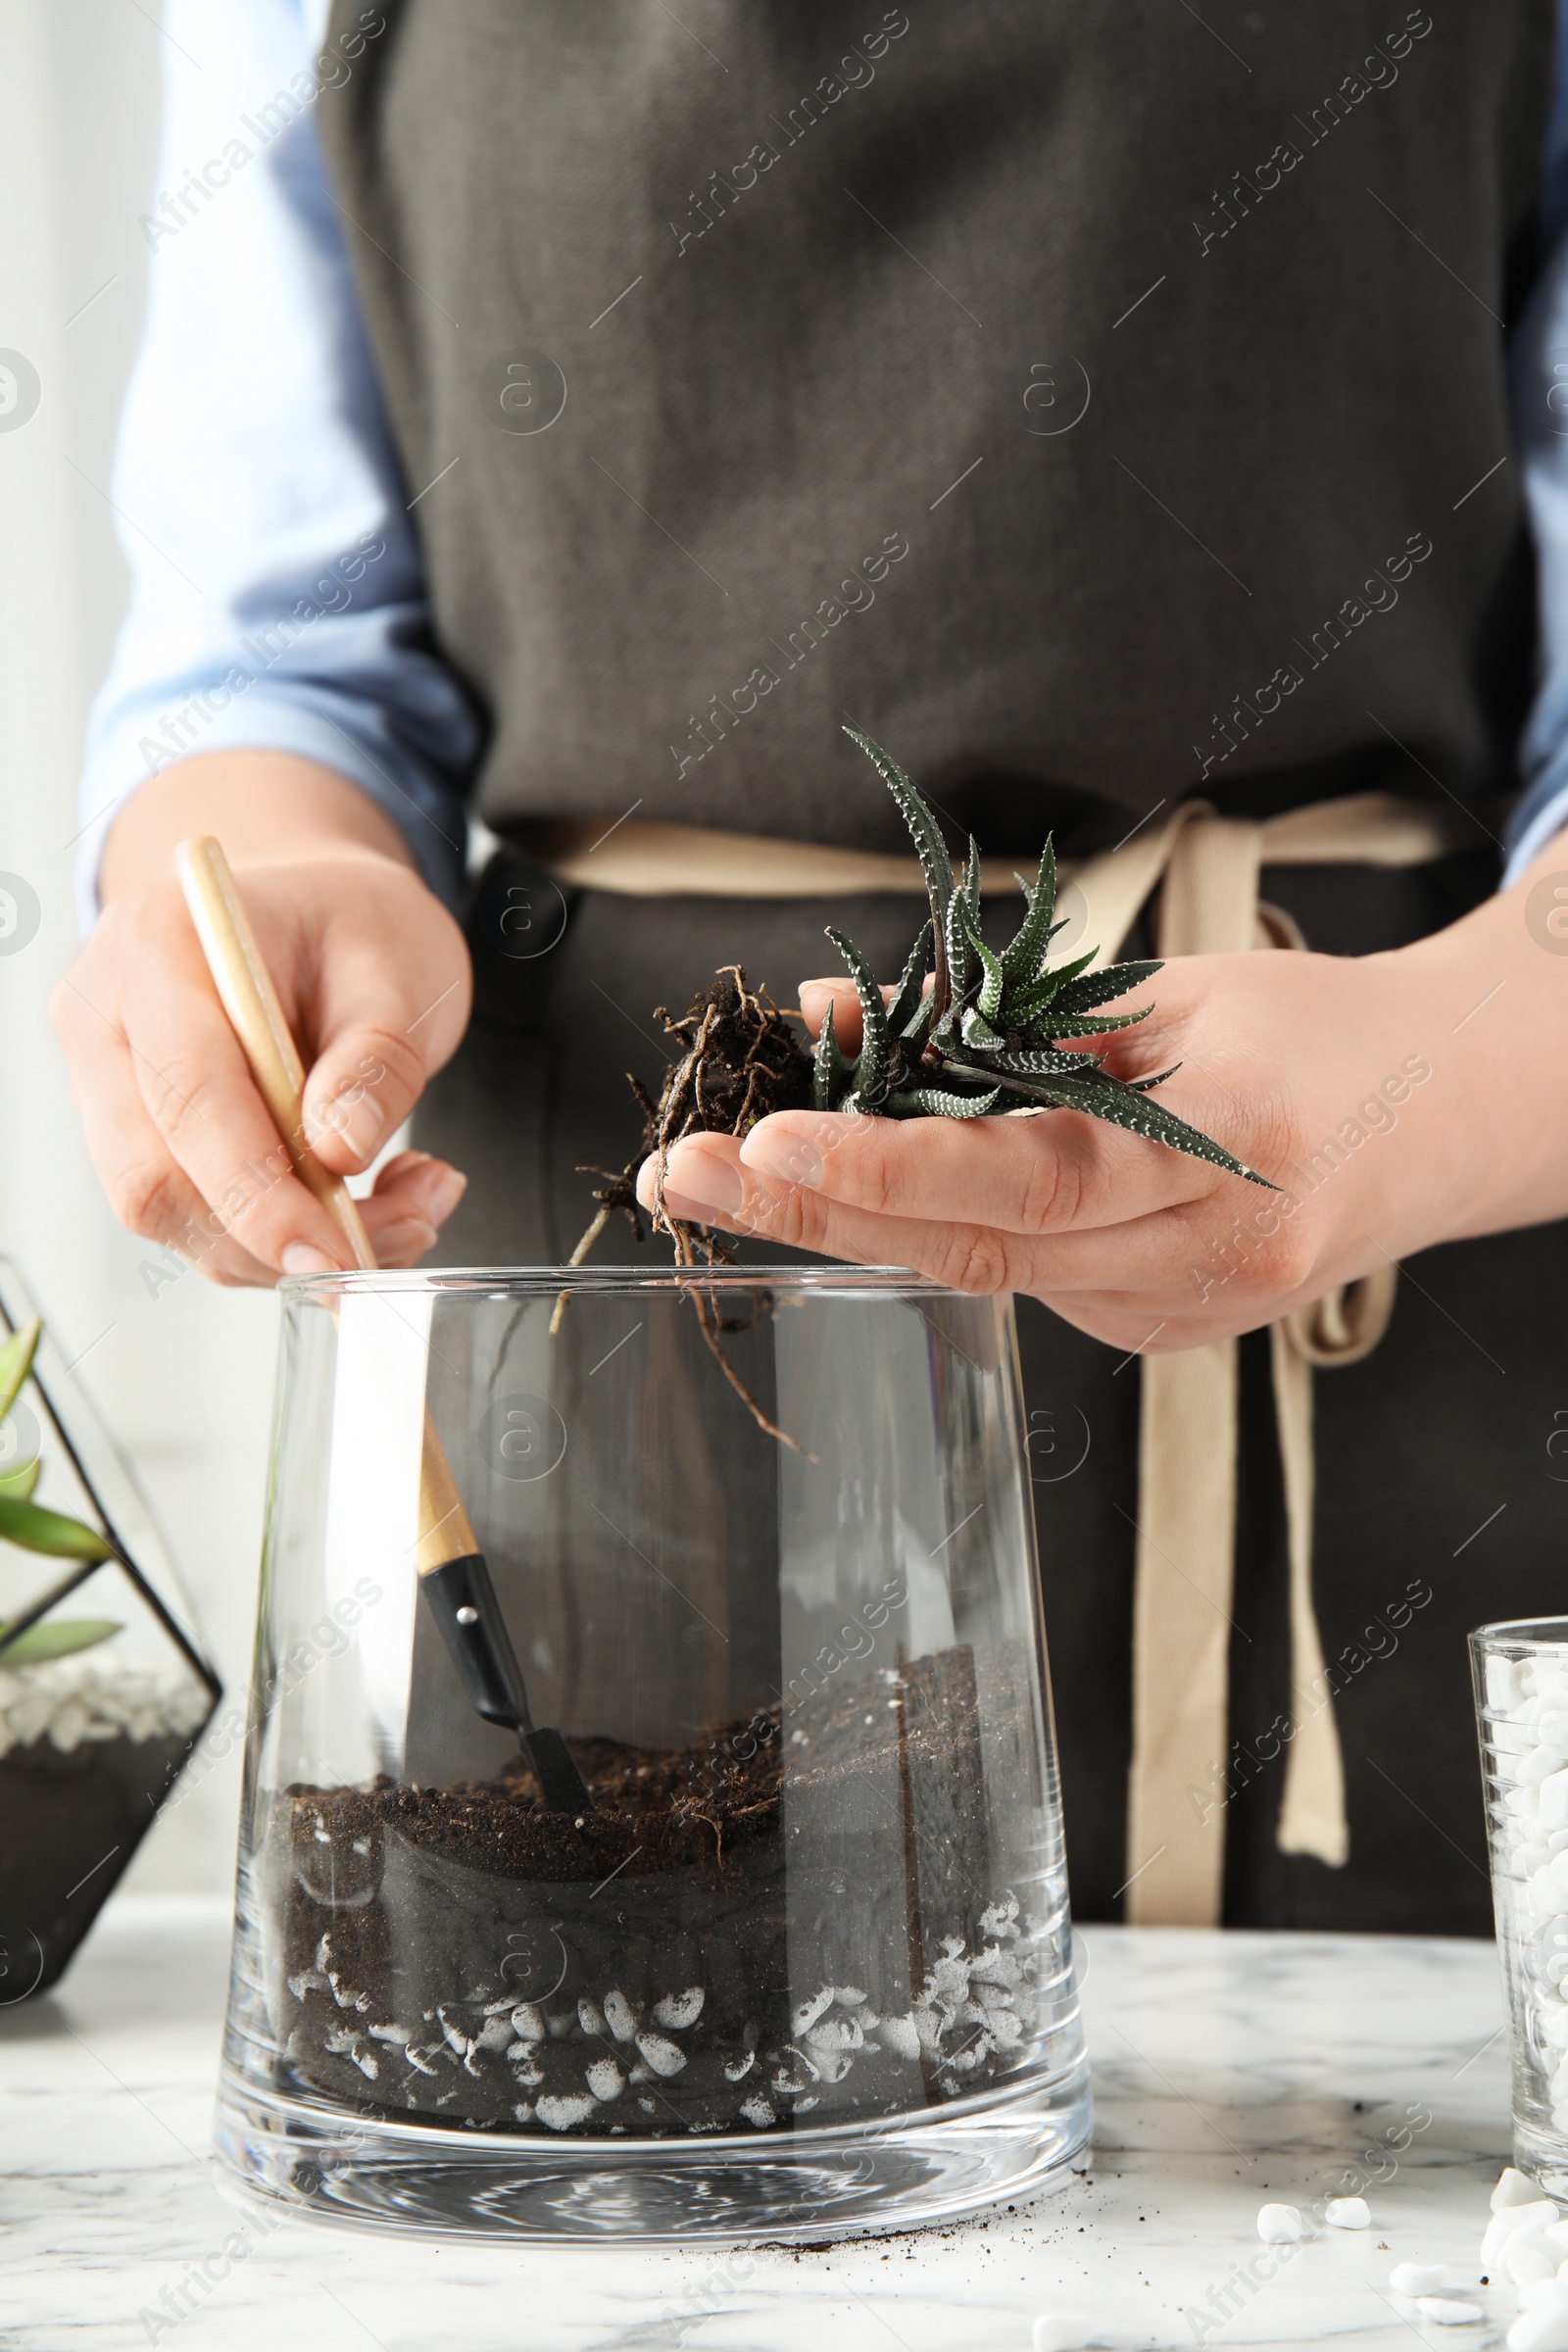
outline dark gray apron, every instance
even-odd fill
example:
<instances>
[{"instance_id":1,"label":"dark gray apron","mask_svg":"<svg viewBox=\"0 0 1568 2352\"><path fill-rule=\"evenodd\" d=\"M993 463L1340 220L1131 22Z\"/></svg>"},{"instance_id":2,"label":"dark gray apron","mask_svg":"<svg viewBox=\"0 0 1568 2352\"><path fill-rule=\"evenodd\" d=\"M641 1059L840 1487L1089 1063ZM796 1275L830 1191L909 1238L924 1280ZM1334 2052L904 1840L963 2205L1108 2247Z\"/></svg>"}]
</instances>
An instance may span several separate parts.
<instances>
[{"instance_id":1,"label":"dark gray apron","mask_svg":"<svg viewBox=\"0 0 1568 2352\"><path fill-rule=\"evenodd\" d=\"M902 840L884 792L837 731L846 714L889 740L987 853L1087 852L1198 786L1222 808L1251 815L1370 786L1472 804L1508 785L1529 685L1531 565L1510 466L1465 497L1509 444L1499 331L1528 288L1552 24L1550 0L1508 0L1450 19L1330 0L1308 12L1036 4L887 13L690 0L679 22L650 4L392 0L318 117L411 498L430 579L435 639L491 722L478 805L519 846L535 817L621 813L889 848ZM1225 1918L1236 1923L1486 1932L1491 1924L1462 1634L1481 1618L1551 1608L1565 1506L1550 1457L1568 1237L1557 1227L1432 1251L1408 1269L1389 1335L1366 1364L1318 1377L1317 1600L1329 1661L1338 1661L1352 1857L1343 1872L1273 1850L1283 1757L1269 1731L1288 1706L1284 1524L1263 1337L1245 1343ZM736 956L782 996L832 962L821 926L839 923L891 974L915 925L911 902L665 904L567 894L502 861L471 919L480 996L470 1038L423 1105L418 1135L476 1178L441 1248L446 1260L554 1261L587 1221L585 1162L619 1165L637 1129L620 1073L658 1080L661 1045L651 1016ZM1076 1909L1114 1917L1124 1873L1138 1371L1027 1301L1019 1306ZM1495 855L1478 819L1478 856L1409 875L1296 870L1265 879L1320 950L1357 954L1421 937L1494 886Z\"/></svg>"}]
</instances>

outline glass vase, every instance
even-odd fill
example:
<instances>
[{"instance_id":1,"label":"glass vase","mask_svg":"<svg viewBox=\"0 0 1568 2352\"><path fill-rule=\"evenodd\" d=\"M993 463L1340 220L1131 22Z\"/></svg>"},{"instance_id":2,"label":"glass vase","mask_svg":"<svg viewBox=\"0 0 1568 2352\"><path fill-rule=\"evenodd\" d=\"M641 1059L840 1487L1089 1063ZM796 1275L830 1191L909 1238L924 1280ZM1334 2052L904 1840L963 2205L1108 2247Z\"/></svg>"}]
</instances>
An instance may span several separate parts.
<instances>
[{"instance_id":1,"label":"glass vase","mask_svg":"<svg viewBox=\"0 0 1568 2352\"><path fill-rule=\"evenodd\" d=\"M1038 2190L1085 2143L1089 2120L1011 1308L887 1271L742 1269L699 1273L606 1270L352 1275L289 1283L239 1858L237 1925L220 2111L220 2152L251 2187L294 2206L369 2224L568 2238L816 2237L919 2223Z\"/></svg>"}]
</instances>

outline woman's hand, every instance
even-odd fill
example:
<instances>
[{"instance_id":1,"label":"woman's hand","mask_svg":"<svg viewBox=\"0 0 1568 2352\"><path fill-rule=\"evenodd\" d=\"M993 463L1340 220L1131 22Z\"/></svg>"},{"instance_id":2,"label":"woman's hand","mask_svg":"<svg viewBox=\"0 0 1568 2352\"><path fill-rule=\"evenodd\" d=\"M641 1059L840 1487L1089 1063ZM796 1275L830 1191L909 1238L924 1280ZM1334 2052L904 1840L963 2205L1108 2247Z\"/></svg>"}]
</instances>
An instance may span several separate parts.
<instances>
[{"instance_id":1,"label":"woman's hand","mask_svg":"<svg viewBox=\"0 0 1568 2352\"><path fill-rule=\"evenodd\" d=\"M173 841L201 831L219 835L307 1067L305 1136L334 1174L362 1170L409 1113L429 1075L451 1055L466 1026L471 986L461 930L414 871L397 829L344 777L280 755L236 753L179 763L137 793L117 825L104 860L105 909L84 952L58 986L51 1005L96 1169L118 1216L136 1234L177 1251L218 1283L270 1284L278 1274L348 1268L353 1256L332 1217L297 1178L220 1005L171 862ZM430 1248L466 1183L458 1170L421 1152L402 1152L385 1166L361 1210L381 1264L411 1265Z\"/></svg>"},{"instance_id":2,"label":"woman's hand","mask_svg":"<svg viewBox=\"0 0 1568 2352\"><path fill-rule=\"evenodd\" d=\"M1129 1004L1154 1000L1156 1011L1137 1029L1098 1043L1113 1072L1131 1079L1181 1062L1157 1099L1276 1185L1272 1192L1071 1110L949 1122L786 1112L761 1121L745 1139L691 1137L672 1148L664 1196L674 1213L849 1261L908 1266L962 1291L1024 1291L1113 1347L1163 1352L1236 1335L1432 1243L1568 1214L1568 957L1551 945L1530 894L1548 872L1568 866L1568 837L1559 837L1519 884L1447 930L1405 950L1357 959L1277 952L1175 958ZM858 1046L858 1007L847 982L805 983L801 1008L815 1030L831 997L845 1049ZM651 1166L639 1189L651 1200Z\"/></svg>"}]
</instances>

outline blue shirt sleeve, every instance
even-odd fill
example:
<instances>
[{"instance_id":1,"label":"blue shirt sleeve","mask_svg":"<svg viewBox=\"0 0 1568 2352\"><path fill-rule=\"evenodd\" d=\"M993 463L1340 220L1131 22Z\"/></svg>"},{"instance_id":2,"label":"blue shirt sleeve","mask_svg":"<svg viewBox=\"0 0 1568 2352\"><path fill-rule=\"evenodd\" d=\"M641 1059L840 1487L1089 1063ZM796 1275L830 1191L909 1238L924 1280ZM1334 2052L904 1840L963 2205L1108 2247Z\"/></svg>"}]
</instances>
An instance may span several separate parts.
<instances>
[{"instance_id":1,"label":"blue shirt sleeve","mask_svg":"<svg viewBox=\"0 0 1568 2352\"><path fill-rule=\"evenodd\" d=\"M91 713L82 795L81 914L93 921L101 846L116 812L140 784L181 756L248 746L293 752L337 769L376 801L400 827L425 879L451 905L461 889L466 838L465 800L484 738L480 712L435 645L409 487L392 449L312 119L318 90L356 70L339 49L318 54L324 0L249 0L215 19L204 0L171 0L165 15L166 103L158 196L140 224L151 249L148 319L122 420L112 492L132 592L110 673ZM368 39L385 21L368 7L361 20Z\"/></svg>"},{"instance_id":2,"label":"blue shirt sleeve","mask_svg":"<svg viewBox=\"0 0 1568 2352\"><path fill-rule=\"evenodd\" d=\"M1507 860L1503 882L1510 883L1568 822L1568 6L1558 10L1555 86L1543 188L1540 227L1547 258L1510 350L1510 389L1525 499L1537 553L1539 603L1538 690L1518 753L1525 788L1505 827Z\"/></svg>"}]
</instances>

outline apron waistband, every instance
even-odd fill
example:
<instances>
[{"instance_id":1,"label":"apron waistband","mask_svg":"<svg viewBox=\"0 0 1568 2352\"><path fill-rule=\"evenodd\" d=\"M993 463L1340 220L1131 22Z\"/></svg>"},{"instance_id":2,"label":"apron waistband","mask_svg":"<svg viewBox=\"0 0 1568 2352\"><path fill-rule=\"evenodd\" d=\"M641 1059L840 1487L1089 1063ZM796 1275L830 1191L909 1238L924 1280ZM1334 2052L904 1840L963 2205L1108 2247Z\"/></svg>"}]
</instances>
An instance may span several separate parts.
<instances>
[{"instance_id":1,"label":"apron waistband","mask_svg":"<svg viewBox=\"0 0 1568 2352\"><path fill-rule=\"evenodd\" d=\"M1223 1901L1228 1679L1235 1535L1238 1343L1227 1341L1143 1360L1133 1654L1134 1731L1128 1800L1127 1919L1138 1924L1218 1925ZM1061 869L1062 955L1093 932L1101 964L1112 961L1152 893L1163 882L1154 952L1162 956L1306 947L1292 918L1258 900L1262 867L1339 863L1410 868L1476 846L1477 818L1458 806L1427 806L1376 791L1304 806L1260 821L1222 816L1203 801L1184 801L1159 827L1142 827L1113 851ZM1280 1848L1341 1867L1348 1856L1343 1763L1312 1593L1312 1369L1358 1361L1378 1344L1391 1317L1397 1270L1392 1263L1277 1321L1271 1329L1271 1359L1288 1530L1293 1727L1277 1838ZM628 819L566 821L529 828L519 850L556 882L620 895L781 900L926 892L913 857ZM982 887L1004 892L1014 879L1007 860L982 860Z\"/></svg>"}]
</instances>

